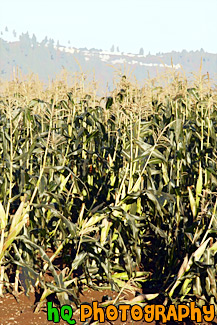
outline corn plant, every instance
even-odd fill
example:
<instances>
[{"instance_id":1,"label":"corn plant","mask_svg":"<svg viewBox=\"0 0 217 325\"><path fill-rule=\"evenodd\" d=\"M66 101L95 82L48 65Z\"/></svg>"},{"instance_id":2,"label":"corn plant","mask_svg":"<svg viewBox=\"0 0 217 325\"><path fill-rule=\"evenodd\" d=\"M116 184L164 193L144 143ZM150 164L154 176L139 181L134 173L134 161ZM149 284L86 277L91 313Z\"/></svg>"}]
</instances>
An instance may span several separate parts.
<instances>
[{"instance_id":1,"label":"corn plant","mask_svg":"<svg viewBox=\"0 0 217 325\"><path fill-rule=\"evenodd\" d=\"M109 96L99 97L94 86L86 88L84 75L77 77L68 85L66 76L50 85L46 90L33 77L26 81L17 78L6 84L0 98L0 150L1 154L0 199L1 236L0 245L0 295L13 287L14 291L24 290L27 294L33 288L41 293L41 297L36 309L37 312L49 295L55 294L61 304L73 302L76 309L79 305L79 289L88 286L98 290L105 288L119 291L119 296L125 289L134 292L140 287L151 300L163 294L166 303L188 302L194 300L200 305L206 302L215 304L216 294L216 186L217 182L216 167L216 91L205 77L200 75L191 81L174 71L147 81L141 89L123 76Z\"/></svg>"}]
</instances>

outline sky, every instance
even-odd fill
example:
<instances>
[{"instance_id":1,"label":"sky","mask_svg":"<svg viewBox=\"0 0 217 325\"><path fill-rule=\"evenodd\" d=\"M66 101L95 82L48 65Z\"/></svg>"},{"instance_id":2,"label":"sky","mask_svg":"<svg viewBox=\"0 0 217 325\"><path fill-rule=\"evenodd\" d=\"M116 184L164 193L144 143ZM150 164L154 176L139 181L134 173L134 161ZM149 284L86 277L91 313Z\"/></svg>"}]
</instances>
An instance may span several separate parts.
<instances>
[{"instance_id":1,"label":"sky","mask_svg":"<svg viewBox=\"0 0 217 325\"><path fill-rule=\"evenodd\" d=\"M68 41L70 41L70 46L78 48L86 47L106 50L110 50L112 46L119 47L120 52L131 53L138 53L142 46L146 55L148 53L155 54L159 52L181 51L184 49L188 51L200 50L202 48L206 51L212 53L217 53L217 21L216 17L217 11L217 0L36 0L1 0L0 19L0 29L3 33L2 38L10 41L13 29L19 34L29 32L31 37L34 32L39 42L46 37L54 39L55 42L59 41L61 45L69 46ZM7 25L9 32L4 32Z\"/></svg>"}]
</instances>

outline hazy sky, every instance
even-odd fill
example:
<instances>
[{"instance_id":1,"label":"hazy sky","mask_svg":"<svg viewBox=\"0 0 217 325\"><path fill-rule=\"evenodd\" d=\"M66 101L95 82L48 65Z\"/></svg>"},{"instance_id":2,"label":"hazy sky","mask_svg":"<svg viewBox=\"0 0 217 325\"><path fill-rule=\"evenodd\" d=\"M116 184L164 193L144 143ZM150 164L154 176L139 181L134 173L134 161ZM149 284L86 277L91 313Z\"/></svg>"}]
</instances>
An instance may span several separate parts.
<instances>
[{"instance_id":1,"label":"hazy sky","mask_svg":"<svg viewBox=\"0 0 217 325\"><path fill-rule=\"evenodd\" d=\"M144 49L145 53L167 52L173 50L180 51L184 49L189 50L199 50L202 48L206 51L213 53L217 53L217 0L36 0L1 0L0 11L0 30L4 33L1 37L5 38L9 37L9 34L14 28L18 34L28 31L31 37L34 32L39 42L46 36L55 40L59 40L60 44L67 45L69 39L73 47L81 47L94 48L109 50L113 44L119 47L120 51L137 53L142 46ZM4 27L7 26L9 30L8 37Z\"/></svg>"}]
</instances>

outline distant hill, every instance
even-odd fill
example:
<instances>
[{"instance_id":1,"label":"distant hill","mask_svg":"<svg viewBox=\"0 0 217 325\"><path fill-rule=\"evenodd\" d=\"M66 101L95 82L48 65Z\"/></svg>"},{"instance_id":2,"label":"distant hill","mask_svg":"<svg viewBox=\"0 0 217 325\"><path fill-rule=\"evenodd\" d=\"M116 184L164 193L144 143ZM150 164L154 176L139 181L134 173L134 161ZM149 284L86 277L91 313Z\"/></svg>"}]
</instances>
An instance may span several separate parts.
<instances>
[{"instance_id":1,"label":"distant hill","mask_svg":"<svg viewBox=\"0 0 217 325\"><path fill-rule=\"evenodd\" d=\"M47 83L49 79L55 78L60 72L64 68L71 73L83 71L91 78L94 74L96 80L105 88L107 84L111 90L113 83L114 74L120 72L126 74L135 76L140 84L146 77L154 77L158 73L163 72L165 68L171 69L173 64L173 69L180 70L183 68L187 75L193 71L198 72L202 61L202 74L209 72L210 78L213 78L215 83L217 82L217 54L207 53L202 50L188 52L184 50L181 52L159 53L155 55L143 55L119 52L112 52L94 49L67 47L62 46L59 44L55 45L53 40L45 38L41 43L37 42L34 34L31 39L27 33L21 35L18 41L8 42L0 38L0 78L9 80L12 76L14 67L18 67L24 75L32 72L38 74L40 79Z\"/></svg>"}]
</instances>

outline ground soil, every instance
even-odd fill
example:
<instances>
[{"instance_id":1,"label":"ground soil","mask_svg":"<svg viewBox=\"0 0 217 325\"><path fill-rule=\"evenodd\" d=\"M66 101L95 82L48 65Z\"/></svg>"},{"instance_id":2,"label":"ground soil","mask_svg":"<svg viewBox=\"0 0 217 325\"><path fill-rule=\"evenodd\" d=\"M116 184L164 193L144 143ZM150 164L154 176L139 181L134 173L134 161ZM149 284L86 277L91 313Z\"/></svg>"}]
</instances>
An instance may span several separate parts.
<instances>
[{"instance_id":1,"label":"ground soil","mask_svg":"<svg viewBox=\"0 0 217 325\"><path fill-rule=\"evenodd\" d=\"M47 311L45 306L41 308L40 312L36 314L34 311L36 299L34 294L32 292L28 297L23 293L19 293L16 297L11 294L7 294L2 298L0 298L0 325L10 325L14 324L31 325L56 324L51 321L47 321ZM95 291L88 289L84 294L79 297L82 303L86 302L91 304L93 300L94 301L102 302L103 296L106 295L112 299L116 299L117 293L108 290L102 291L104 292ZM110 325L114 324L117 325L121 324L125 325L136 324L157 324L156 322L150 323L145 323L144 321L136 322L130 319L130 316L127 322L123 322L119 319L115 322L105 322L104 324ZM76 321L76 324L80 324L87 325L93 323L90 318L86 323L80 322L79 310L74 313L73 317ZM62 325L68 323L62 320L58 324ZM132 299L133 295L129 295L124 299ZM214 320L211 324L217 324ZM167 324L175 324L175 322L171 322ZM187 322L185 324L192 324Z\"/></svg>"},{"instance_id":2,"label":"ground soil","mask_svg":"<svg viewBox=\"0 0 217 325\"><path fill-rule=\"evenodd\" d=\"M16 297L11 294L6 294L4 298L0 298L0 324L2 325L23 324L21 325L53 324L55 323L47 320L47 311L45 306L41 308L40 313L34 313L36 299L34 294L31 292L28 298L24 293L19 293ZM81 303L90 303L90 304L94 301L102 302L103 296L107 296L112 299L116 299L117 293L109 290L105 290L101 292L88 289L83 295L81 293L80 297ZM79 310L73 314L73 318L76 320L76 324L84 324L80 320ZM114 322L106 322L103 324L132 324L132 321L122 323L119 319L118 321ZM61 325L69 324L62 320L58 323ZM128 295L127 299L130 299L134 296ZM91 319L89 319L89 322L84 325L91 324ZM137 321L136 324L140 324Z\"/></svg>"}]
</instances>

